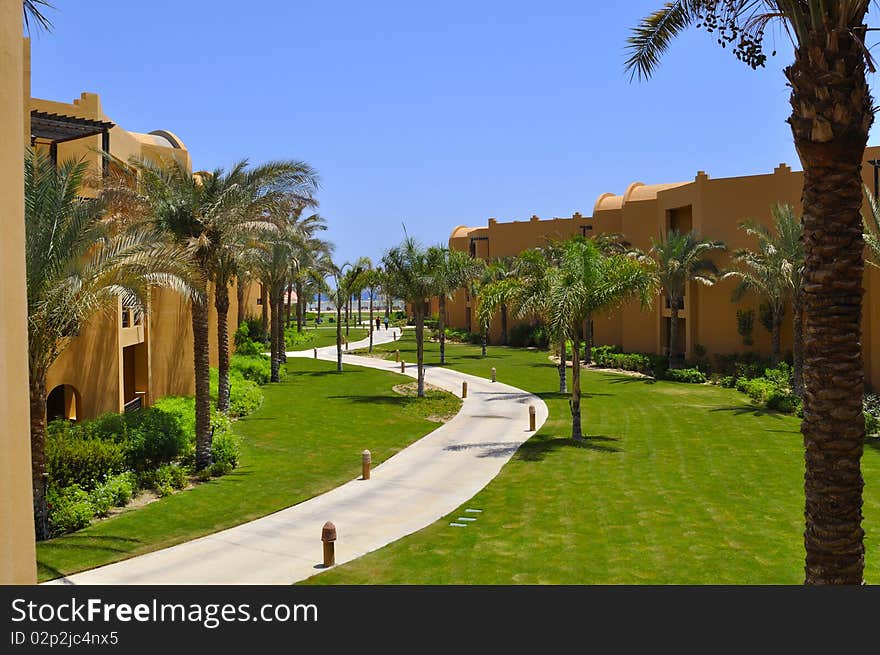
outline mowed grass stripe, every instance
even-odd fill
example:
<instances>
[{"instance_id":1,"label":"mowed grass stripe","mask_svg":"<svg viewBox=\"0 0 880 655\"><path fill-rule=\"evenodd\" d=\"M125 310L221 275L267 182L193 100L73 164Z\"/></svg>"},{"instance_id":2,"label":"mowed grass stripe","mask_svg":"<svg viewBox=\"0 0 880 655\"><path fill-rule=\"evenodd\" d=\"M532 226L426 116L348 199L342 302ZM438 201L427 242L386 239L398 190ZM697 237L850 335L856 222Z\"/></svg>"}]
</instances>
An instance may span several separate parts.
<instances>
[{"instance_id":1,"label":"mowed grass stripe","mask_svg":"<svg viewBox=\"0 0 880 655\"><path fill-rule=\"evenodd\" d=\"M431 398L421 402L395 394L391 388L412 378L348 365L342 375L335 373L335 363L292 358L287 365L289 373L284 382L264 386L265 404L251 416L235 423L235 431L242 439L242 465L231 474L56 539L38 544L37 553L41 581L170 546L260 517L298 503L360 476L361 452L369 448L375 466L438 426L424 417L457 409L459 401L449 394L434 392Z\"/></svg>"},{"instance_id":2,"label":"mowed grass stripe","mask_svg":"<svg viewBox=\"0 0 880 655\"><path fill-rule=\"evenodd\" d=\"M803 582L803 452L798 418L757 409L738 391L716 387L652 381L595 371L585 371L583 415L587 442L578 448L569 439L568 397L559 395L557 371L545 352L491 347L483 360L478 346L448 345L448 366L487 378L494 365L500 380L541 395L550 407L550 420L517 453L485 490L430 527L360 559L310 579L313 584L510 584L522 583L589 584L767 584ZM862 465L865 480L866 580L880 582L880 492L880 449L869 439ZM477 522L461 530L447 527L467 506L483 509ZM408 361L414 359L415 345L409 332L395 346ZM437 343L426 344L426 363L437 363Z\"/></svg>"}]
</instances>

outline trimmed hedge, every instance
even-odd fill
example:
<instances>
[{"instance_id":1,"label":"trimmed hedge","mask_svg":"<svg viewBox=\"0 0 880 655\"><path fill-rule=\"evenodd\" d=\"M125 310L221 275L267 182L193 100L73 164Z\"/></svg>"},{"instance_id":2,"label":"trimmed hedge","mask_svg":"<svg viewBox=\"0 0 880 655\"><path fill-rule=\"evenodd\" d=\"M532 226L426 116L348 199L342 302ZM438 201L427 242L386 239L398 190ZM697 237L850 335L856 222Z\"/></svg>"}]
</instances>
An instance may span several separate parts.
<instances>
[{"instance_id":1,"label":"trimmed hedge","mask_svg":"<svg viewBox=\"0 0 880 655\"><path fill-rule=\"evenodd\" d=\"M685 368L681 369L668 369L665 373L665 379L671 381L683 383L701 384L706 382L707 379L704 373L698 369L694 368Z\"/></svg>"}]
</instances>

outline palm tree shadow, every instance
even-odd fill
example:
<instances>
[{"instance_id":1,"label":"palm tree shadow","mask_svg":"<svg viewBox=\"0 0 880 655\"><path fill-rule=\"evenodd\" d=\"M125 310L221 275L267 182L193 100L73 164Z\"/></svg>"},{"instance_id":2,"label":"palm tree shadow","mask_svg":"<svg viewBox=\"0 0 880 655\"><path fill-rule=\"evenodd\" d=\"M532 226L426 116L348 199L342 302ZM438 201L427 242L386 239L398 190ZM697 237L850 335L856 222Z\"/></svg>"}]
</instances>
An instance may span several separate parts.
<instances>
[{"instance_id":1,"label":"palm tree shadow","mask_svg":"<svg viewBox=\"0 0 880 655\"><path fill-rule=\"evenodd\" d=\"M763 407L746 405L734 405L730 406L717 407L709 410L711 412L730 412L737 416L750 415L758 417L768 416L778 420L785 416L790 415L773 410L769 410Z\"/></svg>"},{"instance_id":2,"label":"palm tree shadow","mask_svg":"<svg viewBox=\"0 0 880 655\"><path fill-rule=\"evenodd\" d=\"M611 384L634 384L638 383L642 384L651 385L656 384L657 380L651 377L642 377L623 374L614 374L604 373L603 378Z\"/></svg>"},{"instance_id":3,"label":"palm tree shadow","mask_svg":"<svg viewBox=\"0 0 880 655\"><path fill-rule=\"evenodd\" d=\"M568 437L556 437L548 435L539 435L521 445L515 458L530 462L539 462L544 460L548 454L566 448L573 448L598 452L608 454L624 452L623 448L613 445L620 442L622 438L598 435L594 436L585 436L583 441L577 442Z\"/></svg>"},{"instance_id":4,"label":"palm tree shadow","mask_svg":"<svg viewBox=\"0 0 880 655\"><path fill-rule=\"evenodd\" d=\"M864 442L867 447L880 452L880 436L870 436L865 438L865 442Z\"/></svg>"}]
</instances>

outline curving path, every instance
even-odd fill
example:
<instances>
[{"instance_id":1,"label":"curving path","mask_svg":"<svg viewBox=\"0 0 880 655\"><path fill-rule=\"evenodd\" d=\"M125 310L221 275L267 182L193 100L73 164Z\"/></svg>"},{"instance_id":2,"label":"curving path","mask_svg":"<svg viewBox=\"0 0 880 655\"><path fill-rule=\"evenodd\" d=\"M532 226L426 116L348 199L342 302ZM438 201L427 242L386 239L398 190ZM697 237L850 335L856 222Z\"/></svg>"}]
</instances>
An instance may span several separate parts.
<instances>
[{"instance_id":1,"label":"curving path","mask_svg":"<svg viewBox=\"0 0 880 655\"><path fill-rule=\"evenodd\" d=\"M319 537L325 521L333 521L337 528L336 563L341 564L361 556L427 526L462 505L489 483L528 437L528 405L535 405L538 429L548 417L547 407L538 397L511 386L437 367L426 369L426 382L460 395L463 380L468 381L469 394L457 416L373 469L370 481L356 479L319 496L256 520L172 547L53 581L57 584L291 584L321 572L322 545ZM374 358L344 355L344 365L354 365L399 372L399 364ZM318 349L319 359L336 361L335 346ZM390 331L376 331L374 344L392 340ZM313 350L288 353L292 357L313 357ZM352 470L360 470L359 453L353 453ZM351 349L366 346L369 339L349 345ZM414 364L405 372L415 378L416 370Z\"/></svg>"}]
</instances>

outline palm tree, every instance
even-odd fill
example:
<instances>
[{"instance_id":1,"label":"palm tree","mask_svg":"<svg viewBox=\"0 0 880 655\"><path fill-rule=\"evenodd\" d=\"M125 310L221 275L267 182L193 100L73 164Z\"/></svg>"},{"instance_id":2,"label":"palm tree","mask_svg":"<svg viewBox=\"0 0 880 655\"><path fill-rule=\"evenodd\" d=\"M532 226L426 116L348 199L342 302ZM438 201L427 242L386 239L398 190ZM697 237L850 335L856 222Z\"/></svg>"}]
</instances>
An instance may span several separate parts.
<instances>
[{"instance_id":1,"label":"palm tree","mask_svg":"<svg viewBox=\"0 0 880 655\"><path fill-rule=\"evenodd\" d=\"M445 349L446 303L460 289L479 276L484 269L483 260L473 258L465 252L452 250L442 246L435 246L428 249L428 254L437 284L439 345L440 361L441 366L445 364Z\"/></svg>"},{"instance_id":2,"label":"palm tree","mask_svg":"<svg viewBox=\"0 0 880 655\"><path fill-rule=\"evenodd\" d=\"M248 235L271 228L270 218L291 207L302 208L314 204L313 195L318 185L317 174L304 162L272 162L250 169L246 161L238 162L228 172L218 168L210 173L191 174L185 164L176 161L156 163L148 160L132 160L115 186L116 195L126 201L131 201L130 187L139 195L151 220L173 240L189 252L198 273L197 283L202 295L191 303L196 400L196 469L201 470L211 464L210 388L209 384L208 287L213 282L217 309L221 381L219 399L223 408L228 402L228 331L226 316L228 309L228 286L237 269L235 255Z\"/></svg>"},{"instance_id":3,"label":"palm tree","mask_svg":"<svg viewBox=\"0 0 880 655\"><path fill-rule=\"evenodd\" d=\"M678 319L678 311L683 301L689 283L693 281L712 286L717 279L718 269L707 256L710 251L724 249L725 245L720 242L700 238L694 230L683 234L671 228L665 237L658 241L652 239L651 253L656 260L656 269L659 285L671 310L671 315L668 333L668 355L670 368L675 368L679 361L677 349Z\"/></svg>"},{"instance_id":4,"label":"palm tree","mask_svg":"<svg viewBox=\"0 0 880 655\"><path fill-rule=\"evenodd\" d=\"M484 316L487 325L491 319L491 315L500 311L501 329L501 345L508 345L508 319L510 298L509 294L515 285L511 283L515 278L515 274L512 257L500 257L486 264L481 281L481 293L480 306L486 307L486 311L492 310L488 316ZM483 302L482 297L488 290L492 290L492 302Z\"/></svg>"},{"instance_id":5,"label":"palm tree","mask_svg":"<svg viewBox=\"0 0 880 655\"><path fill-rule=\"evenodd\" d=\"M794 218L793 209L789 206L776 205L772 208L774 231L752 221L744 221L739 227L758 240L758 250L742 249L735 251L732 258L735 268L725 273L724 277L734 277L740 280L732 295L733 302L739 301L747 292L752 291L763 297L768 305L772 337L772 364L777 365L781 355L781 329L787 302L791 299L794 318L794 361L796 369L800 368L799 336L800 328L800 287L803 262L803 248L801 242L801 224Z\"/></svg>"},{"instance_id":6,"label":"palm tree","mask_svg":"<svg viewBox=\"0 0 880 655\"><path fill-rule=\"evenodd\" d=\"M368 269L369 259L362 258L353 263L346 262L340 266L332 266L331 271L335 284L333 295L336 308L336 339L337 361L337 372L343 372L342 359L343 346L342 325L342 317L343 305L351 298L351 289L361 283L361 279Z\"/></svg>"},{"instance_id":7,"label":"palm tree","mask_svg":"<svg viewBox=\"0 0 880 655\"><path fill-rule=\"evenodd\" d=\"M381 267L375 267L366 272L364 282L365 288L369 290L369 343L368 352L373 353L374 329L375 325L374 318L374 313L375 309L374 302L377 290L382 285L383 272Z\"/></svg>"},{"instance_id":8,"label":"palm tree","mask_svg":"<svg viewBox=\"0 0 880 655\"><path fill-rule=\"evenodd\" d=\"M104 198L84 199L79 196L88 169L85 162L67 161L56 167L48 156L29 151L25 160L25 204L30 408L35 529L38 540L48 538L48 513L46 501L46 378L49 368L90 319L117 306L118 302L144 310L151 286L166 286L188 294L193 291L187 280L190 274L185 253L164 241L156 231L143 226L121 224L109 213Z\"/></svg>"},{"instance_id":9,"label":"palm tree","mask_svg":"<svg viewBox=\"0 0 880 655\"><path fill-rule=\"evenodd\" d=\"M630 39L631 56L626 64L635 76L649 77L674 37L693 23L715 29L738 58L754 68L764 65L763 38L767 24L779 23L794 44L794 62L784 70L791 89L789 123L804 172L802 203L805 259L803 284L804 380L804 419L801 426L805 447L805 583L862 583L864 564L864 533L861 526L863 481L860 466L864 437L864 417L862 411L863 369L860 339L864 258L861 215L862 194L861 163L875 111L866 78L866 69L875 70L866 40L869 0L745 0L734 2L716 0L675 0L642 21Z\"/></svg>"},{"instance_id":10,"label":"palm tree","mask_svg":"<svg viewBox=\"0 0 880 655\"><path fill-rule=\"evenodd\" d=\"M552 340L559 345L559 393L567 394L567 333L551 323L551 300L550 293L553 281L558 278L563 251L563 244L552 242L546 246L525 251L519 255L515 264L516 277L520 285L515 295L515 313L518 318L535 317L550 331Z\"/></svg>"},{"instance_id":11,"label":"palm tree","mask_svg":"<svg viewBox=\"0 0 880 655\"><path fill-rule=\"evenodd\" d=\"M604 255L591 240L573 239L565 244L559 269L549 269L549 293L550 323L555 331L568 336L572 341L572 387L570 405L572 420L572 439L580 442L583 438L581 420L581 375L580 356L584 324L587 317L599 311L606 311L634 298L639 298L644 306L649 304L656 287L657 280L649 266L635 258L619 254Z\"/></svg>"},{"instance_id":12,"label":"palm tree","mask_svg":"<svg viewBox=\"0 0 880 655\"><path fill-rule=\"evenodd\" d=\"M437 295L437 274L426 249L413 238L407 236L401 244L387 251L382 259L386 278L386 290L389 295L402 299L411 305L414 314L417 349L418 398L424 397L424 334L425 306L429 299Z\"/></svg>"},{"instance_id":13,"label":"palm tree","mask_svg":"<svg viewBox=\"0 0 880 655\"><path fill-rule=\"evenodd\" d=\"M46 0L23 0L23 19L26 33L31 33L31 26L48 31L52 29L52 23L43 12L43 7L53 9L53 5Z\"/></svg>"}]
</instances>

